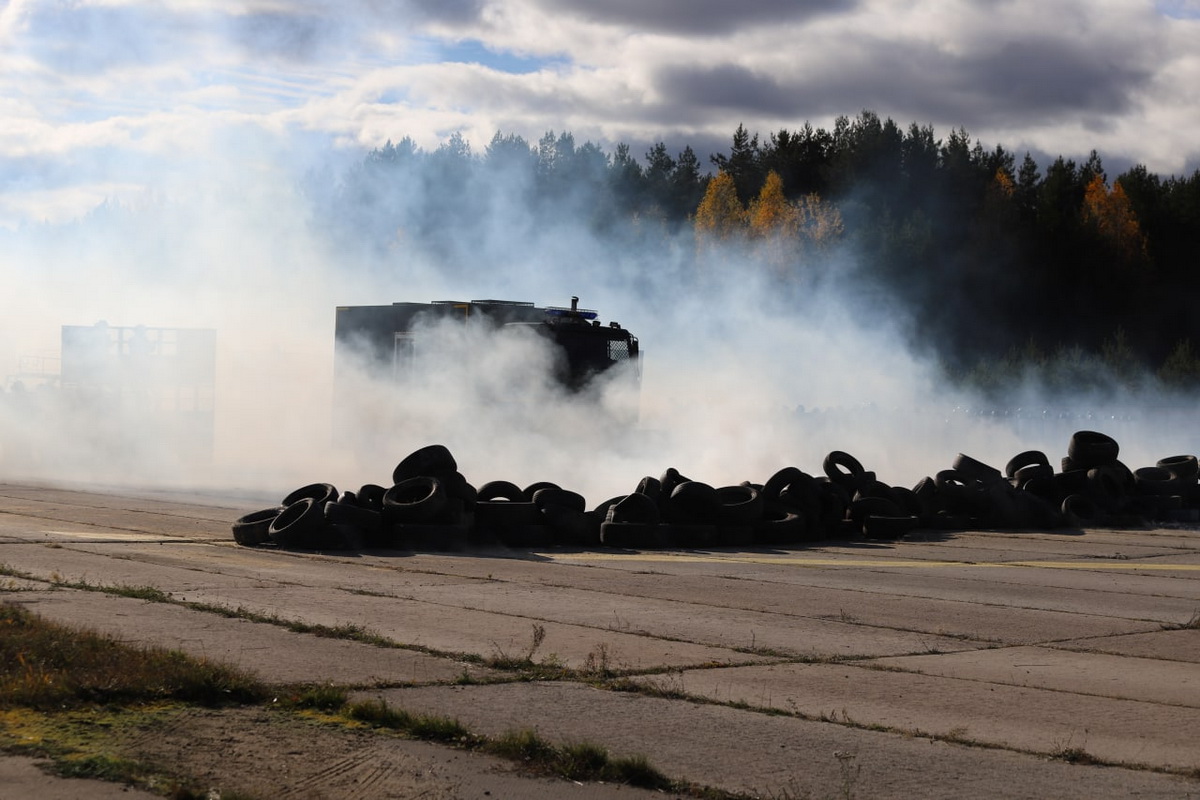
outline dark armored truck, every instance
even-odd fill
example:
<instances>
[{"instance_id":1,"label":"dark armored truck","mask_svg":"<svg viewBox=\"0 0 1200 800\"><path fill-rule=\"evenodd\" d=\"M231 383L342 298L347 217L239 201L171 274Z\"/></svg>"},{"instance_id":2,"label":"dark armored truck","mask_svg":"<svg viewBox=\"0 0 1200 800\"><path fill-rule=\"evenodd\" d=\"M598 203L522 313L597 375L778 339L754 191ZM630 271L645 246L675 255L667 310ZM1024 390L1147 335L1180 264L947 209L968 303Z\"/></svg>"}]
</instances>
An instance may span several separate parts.
<instances>
[{"instance_id":1,"label":"dark armored truck","mask_svg":"<svg viewBox=\"0 0 1200 800\"><path fill-rule=\"evenodd\" d=\"M615 367L626 366L633 381L640 381L639 340L615 321L602 325L596 311L578 308L578 297L573 297L570 307L538 307L529 302L499 300L435 301L430 303L396 302L390 305L337 307L335 328L335 372L355 366L364 366L373 377L401 379L412 369L415 359L419 358L426 326L445 320L460 320L465 324L480 323L493 326L498 332L518 327L533 331L547 338L559 351L555 378L574 392L584 389L593 378Z\"/></svg>"}]
</instances>

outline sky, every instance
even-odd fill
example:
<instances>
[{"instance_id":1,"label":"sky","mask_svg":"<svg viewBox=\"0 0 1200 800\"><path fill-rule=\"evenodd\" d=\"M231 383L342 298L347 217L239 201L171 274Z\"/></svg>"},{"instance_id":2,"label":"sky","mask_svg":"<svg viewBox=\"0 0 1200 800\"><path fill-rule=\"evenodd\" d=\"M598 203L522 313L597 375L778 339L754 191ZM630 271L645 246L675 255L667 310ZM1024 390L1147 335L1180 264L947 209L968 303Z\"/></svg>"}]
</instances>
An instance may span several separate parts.
<instances>
[{"instance_id":1,"label":"sky","mask_svg":"<svg viewBox=\"0 0 1200 800\"><path fill-rule=\"evenodd\" d=\"M701 156L727 149L738 123L761 135L809 123L829 128L836 117L869 109L902 125L932 125L941 138L960 126L988 148L1000 144L1015 154L1083 159L1095 148L1111 170L1139 162L1161 175L1190 174L1200 163L1200 0L804 0L323 0L7 0L0 4L0 228L74 219L108 200L186 191L204 178L261 174L269 180L339 155L351 160L372 148L408 136L430 150L460 132L478 153L496 132L520 134L532 142L548 131L568 131L607 149L624 141L638 157L660 140L675 152L690 144Z\"/></svg>"}]
</instances>

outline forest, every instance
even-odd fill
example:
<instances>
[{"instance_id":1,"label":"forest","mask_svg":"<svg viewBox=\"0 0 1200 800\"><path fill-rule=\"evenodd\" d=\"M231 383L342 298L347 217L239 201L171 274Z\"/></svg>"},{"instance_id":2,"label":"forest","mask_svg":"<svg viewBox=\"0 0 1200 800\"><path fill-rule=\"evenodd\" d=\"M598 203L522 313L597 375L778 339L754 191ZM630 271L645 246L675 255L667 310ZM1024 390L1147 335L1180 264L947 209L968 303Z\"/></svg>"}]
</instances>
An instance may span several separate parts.
<instances>
[{"instance_id":1,"label":"forest","mask_svg":"<svg viewBox=\"0 0 1200 800\"><path fill-rule=\"evenodd\" d=\"M1138 165L1111 177L1094 150L1083 164L1060 156L1041 167L1029 153L1020 158L1000 145L986 147L961 128L940 137L931 126L903 126L865 110L855 117L839 116L831 131L810 124L760 135L739 124L726 151L703 163L689 145L674 154L660 141L639 158L621 143L610 153L591 142L577 143L570 132L548 132L536 142L498 132L478 155L458 133L432 151L421 150L408 136L374 150L345 174L309 178L314 212L346 247L387 248L402 236L405 247L450 266L474 255L485 225L495 225L507 207L520 206L540 229L574 225L648 251L692 246L697 263L743 253L737 264L755 264L786 293L803 292L841 263L853 263L852 280L910 318L908 344L935 354L950 379L997 391L1011 378L1035 375L1051 390L1139 388L1154 380L1168 388L1200 385L1200 316L1192 308L1200 297L1200 169L1188 176L1159 176Z\"/></svg>"}]
</instances>

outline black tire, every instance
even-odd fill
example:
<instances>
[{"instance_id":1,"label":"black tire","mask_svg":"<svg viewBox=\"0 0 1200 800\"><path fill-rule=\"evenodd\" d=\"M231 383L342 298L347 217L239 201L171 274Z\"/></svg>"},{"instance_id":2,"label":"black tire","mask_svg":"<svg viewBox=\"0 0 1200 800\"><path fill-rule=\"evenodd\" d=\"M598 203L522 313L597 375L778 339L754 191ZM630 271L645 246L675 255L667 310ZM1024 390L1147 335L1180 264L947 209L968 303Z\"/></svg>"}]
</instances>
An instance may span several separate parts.
<instances>
[{"instance_id":1,"label":"black tire","mask_svg":"<svg viewBox=\"0 0 1200 800\"><path fill-rule=\"evenodd\" d=\"M449 450L444 445L436 444L421 448L413 452L400 461L395 468L392 477L394 485L410 478L430 476L437 473L457 471L458 467L456 460Z\"/></svg>"},{"instance_id":2,"label":"black tire","mask_svg":"<svg viewBox=\"0 0 1200 800\"><path fill-rule=\"evenodd\" d=\"M645 495L636 492L626 496L609 508L606 517L606 522L621 523L632 523L656 525L661 521L661 517L658 505L654 500Z\"/></svg>"},{"instance_id":3,"label":"black tire","mask_svg":"<svg viewBox=\"0 0 1200 800\"><path fill-rule=\"evenodd\" d=\"M555 483L547 481L539 481L526 486L522 491L522 497L521 499L532 502L535 494L544 489L560 489L561 487Z\"/></svg>"},{"instance_id":4,"label":"black tire","mask_svg":"<svg viewBox=\"0 0 1200 800\"><path fill-rule=\"evenodd\" d=\"M554 541L562 545L585 548L594 547L600 544L600 520L593 514L558 505L547 505L542 512L546 523L553 533Z\"/></svg>"},{"instance_id":5,"label":"black tire","mask_svg":"<svg viewBox=\"0 0 1200 800\"><path fill-rule=\"evenodd\" d=\"M1067 454L1079 468L1090 468L1110 463L1118 458L1119 450L1119 445L1113 438L1100 432L1083 430L1073 434L1070 441Z\"/></svg>"},{"instance_id":6,"label":"black tire","mask_svg":"<svg viewBox=\"0 0 1200 800\"><path fill-rule=\"evenodd\" d=\"M696 481L688 481L679 484L674 488L666 502L663 516L665 521L679 523L715 524L721 511L721 503L715 488L708 484Z\"/></svg>"},{"instance_id":7,"label":"black tire","mask_svg":"<svg viewBox=\"0 0 1200 800\"><path fill-rule=\"evenodd\" d=\"M383 518L389 524L430 522L443 512L447 504L447 497L441 482L435 478L418 476L403 480L387 490L383 499Z\"/></svg>"},{"instance_id":8,"label":"black tire","mask_svg":"<svg viewBox=\"0 0 1200 800\"><path fill-rule=\"evenodd\" d=\"M785 545L798 543L806 539L807 531L804 517L778 505L768 505L762 520L754 527L756 543L764 545Z\"/></svg>"},{"instance_id":9,"label":"black tire","mask_svg":"<svg viewBox=\"0 0 1200 800\"><path fill-rule=\"evenodd\" d=\"M849 487L855 487L861 480L865 470L860 462L853 456L843 451L832 451L825 458L823 462L823 470L830 480Z\"/></svg>"},{"instance_id":10,"label":"black tire","mask_svg":"<svg viewBox=\"0 0 1200 800\"><path fill-rule=\"evenodd\" d=\"M1107 520L1107 516L1095 501L1085 495L1073 494L1064 498L1061 508L1065 524L1071 527L1080 528L1104 524Z\"/></svg>"},{"instance_id":11,"label":"black tire","mask_svg":"<svg viewBox=\"0 0 1200 800\"><path fill-rule=\"evenodd\" d=\"M466 550L468 546L469 528L461 524L412 523L398 523L393 529L397 546L417 552L454 552Z\"/></svg>"},{"instance_id":12,"label":"black tire","mask_svg":"<svg viewBox=\"0 0 1200 800\"><path fill-rule=\"evenodd\" d=\"M955 515L976 516L986 512L988 504L982 485L969 479L956 470L941 470L933 477L937 488L937 502L938 510L943 510Z\"/></svg>"},{"instance_id":13,"label":"black tire","mask_svg":"<svg viewBox=\"0 0 1200 800\"><path fill-rule=\"evenodd\" d=\"M589 512L597 516L600 521L606 521L609 509L627 496L625 495L619 495L603 501Z\"/></svg>"},{"instance_id":14,"label":"black tire","mask_svg":"<svg viewBox=\"0 0 1200 800\"><path fill-rule=\"evenodd\" d=\"M1052 479L1054 474L1053 469L1048 463L1044 464L1028 464L1017 469L1012 478L1014 488L1024 488L1031 480L1048 479Z\"/></svg>"},{"instance_id":15,"label":"black tire","mask_svg":"<svg viewBox=\"0 0 1200 800\"><path fill-rule=\"evenodd\" d=\"M720 547L748 547L755 544L755 528L758 523L754 525L728 526L718 526L717 531L715 546Z\"/></svg>"},{"instance_id":16,"label":"black tire","mask_svg":"<svg viewBox=\"0 0 1200 800\"><path fill-rule=\"evenodd\" d=\"M1003 474L994 467L962 453L958 453L952 465L953 469L972 480L987 483L1003 478Z\"/></svg>"},{"instance_id":17,"label":"black tire","mask_svg":"<svg viewBox=\"0 0 1200 800\"><path fill-rule=\"evenodd\" d=\"M496 536L500 543L508 547L517 548L542 548L551 547L554 543L554 531L549 525L543 524L541 520L529 524L507 525L496 529Z\"/></svg>"},{"instance_id":18,"label":"black tire","mask_svg":"<svg viewBox=\"0 0 1200 800\"><path fill-rule=\"evenodd\" d=\"M287 495L282 501L281 505L286 508L304 498L312 498L318 505L322 505L326 502L337 500L339 494L337 489L330 483L314 483L299 488Z\"/></svg>"},{"instance_id":19,"label":"black tire","mask_svg":"<svg viewBox=\"0 0 1200 800\"><path fill-rule=\"evenodd\" d=\"M647 523L619 522L607 521L602 524L600 536L602 544L608 547L627 549L653 549L665 547L667 543L657 524Z\"/></svg>"},{"instance_id":20,"label":"black tire","mask_svg":"<svg viewBox=\"0 0 1200 800\"><path fill-rule=\"evenodd\" d=\"M930 476L926 476L919 481L912 489L913 494L919 502L921 507L920 514L932 514L935 510L935 505L937 501L937 486L934 478Z\"/></svg>"},{"instance_id":21,"label":"black tire","mask_svg":"<svg viewBox=\"0 0 1200 800\"><path fill-rule=\"evenodd\" d=\"M339 502L328 502L324 508L325 517L328 522L339 525L349 525L357 528L368 536L372 536L383 528L383 513L357 505Z\"/></svg>"},{"instance_id":22,"label":"black tire","mask_svg":"<svg viewBox=\"0 0 1200 800\"><path fill-rule=\"evenodd\" d=\"M583 513L586 509L586 499L580 494L572 491L559 488L544 488L537 491L531 496L531 500L541 511L545 512L551 507L559 507L568 509L578 513Z\"/></svg>"},{"instance_id":23,"label":"black tire","mask_svg":"<svg viewBox=\"0 0 1200 800\"><path fill-rule=\"evenodd\" d=\"M764 498L758 490L749 486L726 486L715 489L719 503L718 522L721 526L752 526L762 519L764 508Z\"/></svg>"},{"instance_id":24,"label":"black tire","mask_svg":"<svg viewBox=\"0 0 1200 800\"><path fill-rule=\"evenodd\" d=\"M820 503L820 491L817 481L813 476L801 471L797 474L792 476L790 482L777 493L775 500L804 513L819 513ZM764 486L764 501L770 502L771 498L766 498Z\"/></svg>"},{"instance_id":25,"label":"black tire","mask_svg":"<svg viewBox=\"0 0 1200 800\"><path fill-rule=\"evenodd\" d=\"M884 497L868 496L859 498L851 502L849 510L849 518L861 523L867 516L896 517L904 516L903 510L892 500Z\"/></svg>"},{"instance_id":26,"label":"black tire","mask_svg":"<svg viewBox=\"0 0 1200 800\"><path fill-rule=\"evenodd\" d=\"M324 545L326 523L323 512L324 503L320 503L312 497L303 497L283 509L269 525L269 538L282 548L319 549Z\"/></svg>"},{"instance_id":27,"label":"black tire","mask_svg":"<svg viewBox=\"0 0 1200 800\"><path fill-rule=\"evenodd\" d=\"M792 485L803 480L804 473L798 467L785 467L772 474L763 486L761 493L765 502L772 502L779 499L781 494Z\"/></svg>"},{"instance_id":28,"label":"black tire","mask_svg":"<svg viewBox=\"0 0 1200 800\"><path fill-rule=\"evenodd\" d=\"M660 500L669 498L675 487L682 483L688 482L691 480L684 476L675 468L669 466L659 478L660 494Z\"/></svg>"},{"instance_id":29,"label":"black tire","mask_svg":"<svg viewBox=\"0 0 1200 800\"><path fill-rule=\"evenodd\" d=\"M1178 480L1195 483L1200 472L1200 465L1195 455L1177 455L1158 460L1156 466L1168 470Z\"/></svg>"},{"instance_id":30,"label":"black tire","mask_svg":"<svg viewBox=\"0 0 1200 800\"><path fill-rule=\"evenodd\" d=\"M1106 509L1112 511L1120 510L1127 500L1127 490L1123 474L1111 465L1095 467L1088 471L1088 495Z\"/></svg>"},{"instance_id":31,"label":"black tire","mask_svg":"<svg viewBox=\"0 0 1200 800\"><path fill-rule=\"evenodd\" d=\"M1185 484L1174 476L1168 468L1157 467L1143 467L1135 470L1135 490L1138 495L1165 496L1180 494Z\"/></svg>"},{"instance_id":32,"label":"black tire","mask_svg":"<svg viewBox=\"0 0 1200 800\"><path fill-rule=\"evenodd\" d=\"M902 486L895 486L891 488L894 500L901 509L902 513L906 515L919 516L924 512L924 506L914 491Z\"/></svg>"},{"instance_id":33,"label":"black tire","mask_svg":"<svg viewBox=\"0 0 1200 800\"><path fill-rule=\"evenodd\" d=\"M711 524L693 523L663 523L658 526L658 532L665 541L668 547L687 549L708 548L715 547L717 540L717 527Z\"/></svg>"},{"instance_id":34,"label":"black tire","mask_svg":"<svg viewBox=\"0 0 1200 800\"><path fill-rule=\"evenodd\" d=\"M1011 478L1016 477L1017 473L1021 468L1038 465L1043 465L1051 468L1051 473L1053 470L1047 456L1043 451L1037 450L1029 450L1018 454L1008 461L1005 468L1005 476Z\"/></svg>"},{"instance_id":35,"label":"black tire","mask_svg":"<svg viewBox=\"0 0 1200 800\"><path fill-rule=\"evenodd\" d=\"M361 506L378 512L382 512L383 504L383 498L386 492L386 488L382 486L374 484L364 484L357 492L358 501Z\"/></svg>"},{"instance_id":36,"label":"black tire","mask_svg":"<svg viewBox=\"0 0 1200 800\"><path fill-rule=\"evenodd\" d=\"M522 502L526 500L522 489L512 482L501 480L487 482L477 489L477 502L500 501Z\"/></svg>"},{"instance_id":37,"label":"black tire","mask_svg":"<svg viewBox=\"0 0 1200 800\"><path fill-rule=\"evenodd\" d=\"M1083 493L1088 487L1088 470L1074 469L1054 474L1055 493L1059 496L1064 498L1069 495Z\"/></svg>"},{"instance_id":38,"label":"black tire","mask_svg":"<svg viewBox=\"0 0 1200 800\"><path fill-rule=\"evenodd\" d=\"M919 523L918 517L905 515L889 516L867 515L862 522L863 534L867 539L880 540L897 540L918 527Z\"/></svg>"},{"instance_id":39,"label":"black tire","mask_svg":"<svg viewBox=\"0 0 1200 800\"><path fill-rule=\"evenodd\" d=\"M659 502L662 494L662 485L660 480L651 476L645 476L638 482L635 492L645 495Z\"/></svg>"},{"instance_id":40,"label":"black tire","mask_svg":"<svg viewBox=\"0 0 1200 800\"><path fill-rule=\"evenodd\" d=\"M533 502L500 500L477 501L474 512L476 527L491 531L499 538L502 532L507 529L542 524L541 514L538 508Z\"/></svg>"},{"instance_id":41,"label":"black tire","mask_svg":"<svg viewBox=\"0 0 1200 800\"><path fill-rule=\"evenodd\" d=\"M232 532L235 542L244 546L259 546L271 542L270 531L271 524L282 511L282 507L275 507L249 513L238 518L232 525Z\"/></svg>"}]
</instances>

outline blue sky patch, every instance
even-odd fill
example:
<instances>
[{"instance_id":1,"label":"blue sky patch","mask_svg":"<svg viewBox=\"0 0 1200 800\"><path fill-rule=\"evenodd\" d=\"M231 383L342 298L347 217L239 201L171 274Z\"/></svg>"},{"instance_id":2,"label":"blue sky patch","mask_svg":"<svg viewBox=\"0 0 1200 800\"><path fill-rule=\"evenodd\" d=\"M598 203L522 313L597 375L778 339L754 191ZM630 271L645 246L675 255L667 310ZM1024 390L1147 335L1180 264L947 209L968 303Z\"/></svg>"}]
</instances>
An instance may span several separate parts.
<instances>
[{"instance_id":1,"label":"blue sky patch","mask_svg":"<svg viewBox=\"0 0 1200 800\"><path fill-rule=\"evenodd\" d=\"M511 51L498 50L487 46L478 40L470 39L457 42L439 41L430 43L440 62L472 63L478 64L495 70L512 74L526 74L536 72L546 68L566 65L571 62L566 56L540 57L520 55Z\"/></svg>"}]
</instances>

